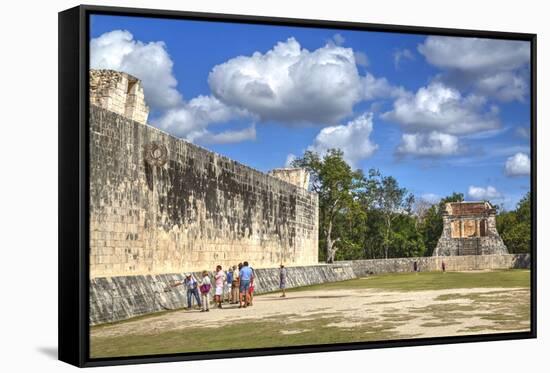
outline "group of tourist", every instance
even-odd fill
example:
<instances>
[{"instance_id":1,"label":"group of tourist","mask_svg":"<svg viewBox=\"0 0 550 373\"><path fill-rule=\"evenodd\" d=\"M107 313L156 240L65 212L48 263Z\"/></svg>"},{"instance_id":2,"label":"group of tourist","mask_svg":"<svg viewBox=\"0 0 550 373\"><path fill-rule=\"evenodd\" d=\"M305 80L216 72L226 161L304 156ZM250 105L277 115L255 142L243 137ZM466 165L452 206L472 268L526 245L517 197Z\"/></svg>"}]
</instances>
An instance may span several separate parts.
<instances>
[{"instance_id":1,"label":"group of tourist","mask_svg":"<svg viewBox=\"0 0 550 373\"><path fill-rule=\"evenodd\" d=\"M188 309L192 308L193 297L202 312L208 312L210 303L210 295L213 284L215 286L214 295L214 303L217 308L222 308L222 303L226 302L230 304L239 304L239 308L245 308L253 305L254 292L255 270L245 261L233 266L224 271L221 265L217 265L212 280L207 270L202 272L200 280L197 280L194 275L190 273L186 273L183 281L174 283L173 286L184 285L187 290L187 301ZM281 297L286 297L285 289L286 287L286 269L281 263L279 274L279 286L282 291Z\"/></svg>"}]
</instances>

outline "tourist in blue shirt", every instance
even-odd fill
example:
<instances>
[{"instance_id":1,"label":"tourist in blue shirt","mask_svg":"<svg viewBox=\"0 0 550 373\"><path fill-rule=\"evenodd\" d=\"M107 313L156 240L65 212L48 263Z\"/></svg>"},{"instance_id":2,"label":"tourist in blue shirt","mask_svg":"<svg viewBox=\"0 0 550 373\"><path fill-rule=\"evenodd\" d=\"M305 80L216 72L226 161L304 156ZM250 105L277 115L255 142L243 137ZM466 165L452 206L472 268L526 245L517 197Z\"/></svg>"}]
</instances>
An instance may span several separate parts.
<instances>
[{"instance_id":1,"label":"tourist in blue shirt","mask_svg":"<svg viewBox=\"0 0 550 373\"><path fill-rule=\"evenodd\" d=\"M231 303L233 302L232 296L231 287L233 280L233 271L232 267L230 267L227 273L227 275L225 287L225 294L227 294L228 301Z\"/></svg>"},{"instance_id":2,"label":"tourist in blue shirt","mask_svg":"<svg viewBox=\"0 0 550 373\"><path fill-rule=\"evenodd\" d=\"M246 308L250 301L250 297L249 292L250 283L254 275L251 267L249 267L248 263L249 262L245 261L239 273L240 281L240 303L239 308ZM244 304L243 302L244 299Z\"/></svg>"}]
</instances>

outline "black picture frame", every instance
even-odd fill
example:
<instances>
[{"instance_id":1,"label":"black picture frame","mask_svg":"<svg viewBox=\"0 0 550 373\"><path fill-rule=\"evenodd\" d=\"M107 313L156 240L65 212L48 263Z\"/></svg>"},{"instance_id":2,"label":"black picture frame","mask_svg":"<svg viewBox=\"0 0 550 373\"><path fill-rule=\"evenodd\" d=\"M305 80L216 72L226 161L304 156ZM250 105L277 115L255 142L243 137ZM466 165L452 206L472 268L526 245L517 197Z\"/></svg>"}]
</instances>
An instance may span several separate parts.
<instances>
[{"instance_id":1,"label":"black picture frame","mask_svg":"<svg viewBox=\"0 0 550 373\"><path fill-rule=\"evenodd\" d=\"M243 357L396 347L537 338L537 291L536 194L537 175L536 170L536 104L537 100L536 63L536 34L393 25L335 21L224 14L82 5L59 13L59 35L58 44L59 68L58 72L59 86L59 241L58 251L59 271L59 333L59 360L82 367ZM398 33L490 38L529 41L531 46L530 84L531 88L531 206L532 210L531 241L531 328L529 332L523 332L415 339L277 348L141 356L131 357L90 359L89 354L89 312L88 307L89 285L89 228L88 117L89 18L91 14L133 16L253 24L260 24Z\"/></svg>"}]
</instances>

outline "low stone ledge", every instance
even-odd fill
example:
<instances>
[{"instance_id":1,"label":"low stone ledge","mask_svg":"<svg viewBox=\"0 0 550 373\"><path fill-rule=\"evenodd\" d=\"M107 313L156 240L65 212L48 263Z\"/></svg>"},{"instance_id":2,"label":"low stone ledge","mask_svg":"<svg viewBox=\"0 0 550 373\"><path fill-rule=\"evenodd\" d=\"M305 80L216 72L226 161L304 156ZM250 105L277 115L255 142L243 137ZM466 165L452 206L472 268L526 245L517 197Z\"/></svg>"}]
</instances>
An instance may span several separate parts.
<instances>
[{"instance_id":1,"label":"low stone ledge","mask_svg":"<svg viewBox=\"0 0 550 373\"><path fill-rule=\"evenodd\" d=\"M187 306L186 292L183 286L171 286L174 282L183 281L183 274L164 274L162 275L147 275L125 276L94 278L90 282L90 324L95 325L110 322L119 321L146 314L167 310L179 309ZM351 265L345 263L325 264L310 266L287 267L287 288L300 287L338 281L350 280L356 277ZM279 268L263 268L256 269L255 294L262 294L279 290ZM193 275L200 280L200 272ZM214 288L212 288L212 296L214 293Z\"/></svg>"},{"instance_id":2,"label":"low stone ledge","mask_svg":"<svg viewBox=\"0 0 550 373\"><path fill-rule=\"evenodd\" d=\"M170 286L177 281L183 281L183 274L172 274L124 276L95 278L90 281L90 324L94 325L123 320L138 316L165 310L171 310L186 307L186 292L184 286ZM374 274L412 272L416 260L419 271L440 271L443 260L448 271L460 271L494 269L530 268L531 258L529 254L507 254L501 255L461 256L402 258L343 261L332 264L322 264L310 266L287 267L287 288L293 288L332 282L349 280ZM279 290L279 268L260 268L256 270L255 293L260 294ZM194 273L196 278L200 279L200 273Z\"/></svg>"}]
</instances>

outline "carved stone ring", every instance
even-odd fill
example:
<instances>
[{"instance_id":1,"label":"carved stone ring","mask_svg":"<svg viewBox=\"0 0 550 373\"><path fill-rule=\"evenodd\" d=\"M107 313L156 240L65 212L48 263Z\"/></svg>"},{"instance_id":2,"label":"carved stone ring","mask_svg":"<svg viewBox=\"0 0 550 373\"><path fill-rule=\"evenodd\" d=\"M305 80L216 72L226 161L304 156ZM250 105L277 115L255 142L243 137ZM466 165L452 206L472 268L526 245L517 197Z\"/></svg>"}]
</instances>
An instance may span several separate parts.
<instances>
[{"instance_id":1,"label":"carved stone ring","mask_svg":"<svg viewBox=\"0 0 550 373\"><path fill-rule=\"evenodd\" d=\"M146 144L144 148L144 158L147 163L152 166L158 166L160 167L166 164L168 156L168 151L165 145L160 143L152 142L153 143Z\"/></svg>"}]
</instances>

